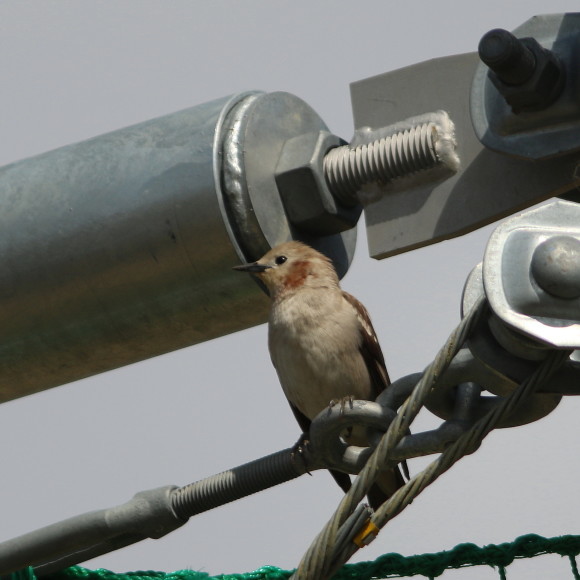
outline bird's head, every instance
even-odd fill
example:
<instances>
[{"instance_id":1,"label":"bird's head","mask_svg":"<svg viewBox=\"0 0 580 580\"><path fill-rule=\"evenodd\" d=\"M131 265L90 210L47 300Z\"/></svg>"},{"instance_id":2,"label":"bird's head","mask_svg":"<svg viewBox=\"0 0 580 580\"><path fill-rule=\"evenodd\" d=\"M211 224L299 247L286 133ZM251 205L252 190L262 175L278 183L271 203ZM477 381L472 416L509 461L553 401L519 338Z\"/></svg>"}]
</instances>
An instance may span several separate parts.
<instances>
[{"instance_id":1,"label":"bird's head","mask_svg":"<svg viewBox=\"0 0 580 580\"><path fill-rule=\"evenodd\" d=\"M251 273L261 280L268 290L272 298L275 299L304 287L314 288L319 287L338 287L339 283L338 277L330 259L307 245L296 241L291 241L276 246L255 262L234 267L235 270Z\"/></svg>"}]
</instances>

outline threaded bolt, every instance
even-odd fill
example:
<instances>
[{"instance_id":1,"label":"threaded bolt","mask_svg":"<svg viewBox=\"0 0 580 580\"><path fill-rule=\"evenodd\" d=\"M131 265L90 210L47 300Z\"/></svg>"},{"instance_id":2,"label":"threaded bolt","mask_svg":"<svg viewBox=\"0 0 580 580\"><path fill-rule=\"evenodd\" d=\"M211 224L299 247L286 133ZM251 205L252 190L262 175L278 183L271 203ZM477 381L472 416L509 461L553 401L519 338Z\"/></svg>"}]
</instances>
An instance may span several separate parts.
<instances>
[{"instance_id":1,"label":"threaded bolt","mask_svg":"<svg viewBox=\"0 0 580 580\"><path fill-rule=\"evenodd\" d=\"M355 194L365 184L378 182L384 184L396 178L410 175L425 169L431 168L440 163L436 148L438 137L437 125L432 122L427 122L370 143L351 147L347 145L334 148L325 155L323 169L327 184L333 195L348 207L359 202Z\"/></svg>"},{"instance_id":2,"label":"threaded bolt","mask_svg":"<svg viewBox=\"0 0 580 580\"><path fill-rule=\"evenodd\" d=\"M536 66L536 59L533 53L523 42L508 31L501 29L494 29L485 34L480 41L478 49L481 60L493 71L502 82L511 85L521 85L528 81L534 73Z\"/></svg>"}]
</instances>

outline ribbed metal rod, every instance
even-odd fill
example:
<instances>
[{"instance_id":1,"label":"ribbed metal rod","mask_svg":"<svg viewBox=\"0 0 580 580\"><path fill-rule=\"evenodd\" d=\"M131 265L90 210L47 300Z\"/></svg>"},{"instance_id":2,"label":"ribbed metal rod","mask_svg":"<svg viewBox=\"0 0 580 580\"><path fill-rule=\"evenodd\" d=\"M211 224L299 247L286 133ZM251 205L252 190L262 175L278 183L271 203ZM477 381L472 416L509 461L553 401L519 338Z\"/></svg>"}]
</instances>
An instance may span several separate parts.
<instances>
[{"instance_id":1,"label":"ribbed metal rod","mask_svg":"<svg viewBox=\"0 0 580 580\"><path fill-rule=\"evenodd\" d=\"M291 480L307 472L306 463L295 454L293 448L289 448L185 486L175 491L172 496L172 506L176 514L184 519L233 501Z\"/></svg>"},{"instance_id":2,"label":"ribbed metal rod","mask_svg":"<svg viewBox=\"0 0 580 580\"><path fill-rule=\"evenodd\" d=\"M373 182L386 183L393 179L414 173L421 170L431 168L439 163L435 145L438 136L436 123L427 122L369 143L351 147L347 145L332 149L325 155L323 167L326 180L331 192L344 203L349 205L362 185Z\"/></svg>"},{"instance_id":3,"label":"ribbed metal rod","mask_svg":"<svg viewBox=\"0 0 580 580\"><path fill-rule=\"evenodd\" d=\"M303 455L296 453L295 448L288 448L180 488L169 486L137 493L131 500L121 505L76 516L0 543L0 576L34 565L37 575L45 575L134 543L146 538L160 538L186 523L189 517L296 478L315 468L307 452Z\"/></svg>"}]
</instances>

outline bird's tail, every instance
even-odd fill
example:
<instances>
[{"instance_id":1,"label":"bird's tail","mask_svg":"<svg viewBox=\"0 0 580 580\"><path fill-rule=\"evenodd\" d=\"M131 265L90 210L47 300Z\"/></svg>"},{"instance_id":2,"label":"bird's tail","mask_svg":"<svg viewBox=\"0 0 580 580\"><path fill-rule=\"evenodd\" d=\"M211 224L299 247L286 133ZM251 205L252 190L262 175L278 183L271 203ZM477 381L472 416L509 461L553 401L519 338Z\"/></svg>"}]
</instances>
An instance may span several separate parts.
<instances>
[{"instance_id":1,"label":"bird's tail","mask_svg":"<svg viewBox=\"0 0 580 580\"><path fill-rule=\"evenodd\" d=\"M375 482L369 491L367 496L370 506L375 510L391 497L395 492L405 484L405 481L399 468L397 468L381 472L378 476Z\"/></svg>"},{"instance_id":2,"label":"bird's tail","mask_svg":"<svg viewBox=\"0 0 580 580\"><path fill-rule=\"evenodd\" d=\"M375 482L367 494L367 498L370 506L375 510L386 501L401 487L405 484L405 479L399 467L384 471L379 474ZM335 470L329 470L332 476L345 493L349 492L351 485L351 481L349 475ZM403 471L407 480L409 477L406 462L403 463Z\"/></svg>"}]
</instances>

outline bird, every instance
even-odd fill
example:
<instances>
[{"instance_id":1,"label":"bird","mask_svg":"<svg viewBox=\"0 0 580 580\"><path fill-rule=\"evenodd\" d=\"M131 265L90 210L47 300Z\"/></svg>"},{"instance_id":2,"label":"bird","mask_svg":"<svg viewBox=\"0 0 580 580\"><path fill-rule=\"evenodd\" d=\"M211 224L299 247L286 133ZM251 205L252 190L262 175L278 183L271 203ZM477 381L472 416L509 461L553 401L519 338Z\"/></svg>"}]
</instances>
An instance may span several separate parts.
<instances>
[{"instance_id":1,"label":"bird","mask_svg":"<svg viewBox=\"0 0 580 580\"><path fill-rule=\"evenodd\" d=\"M310 246L298 241L289 241L276 246L257 261L233 267L235 270L252 274L264 285L271 300L268 324L268 345L271 359L286 397L302 431L307 434L312 420L323 410L336 402L355 399L374 400L390 383L381 347L367 311L363 304L352 295L341 289L337 273L330 259ZM375 509L405 483L400 469L396 467L380 473L368 496L369 503ZM349 475L335 470L329 471L346 494L352 484ZM408 468L403 461L403 470L408 480Z\"/></svg>"}]
</instances>

